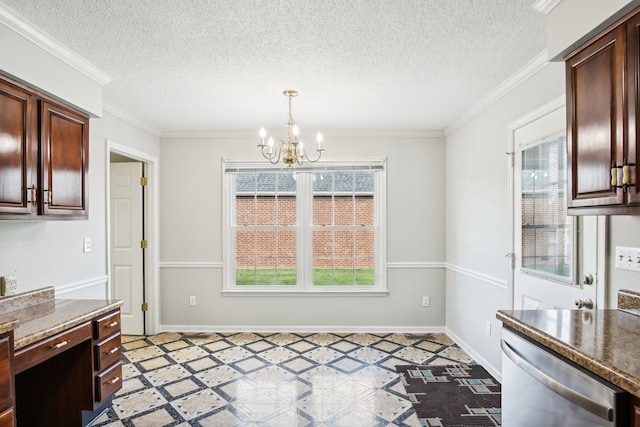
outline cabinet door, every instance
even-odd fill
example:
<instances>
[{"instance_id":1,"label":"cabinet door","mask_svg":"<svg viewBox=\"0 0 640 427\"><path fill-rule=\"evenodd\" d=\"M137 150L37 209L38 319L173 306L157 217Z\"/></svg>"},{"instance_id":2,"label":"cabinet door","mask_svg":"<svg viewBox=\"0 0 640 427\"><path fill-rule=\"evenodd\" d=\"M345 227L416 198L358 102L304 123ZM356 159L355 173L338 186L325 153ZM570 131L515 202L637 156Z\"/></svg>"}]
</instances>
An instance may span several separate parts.
<instances>
[{"instance_id":1,"label":"cabinet door","mask_svg":"<svg viewBox=\"0 0 640 427\"><path fill-rule=\"evenodd\" d=\"M37 214L37 207L30 198L37 192L30 190L36 182L37 145L34 115L35 111L33 98L30 93L0 79L0 214Z\"/></svg>"},{"instance_id":2,"label":"cabinet door","mask_svg":"<svg viewBox=\"0 0 640 427\"><path fill-rule=\"evenodd\" d=\"M640 168L638 165L640 149L640 13L632 17L627 24L627 66L628 116L627 162L637 164L629 168L630 172L630 182L635 185L627 189L628 205L640 205Z\"/></svg>"},{"instance_id":3,"label":"cabinet door","mask_svg":"<svg viewBox=\"0 0 640 427\"><path fill-rule=\"evenodd\" d=\"M43 101L41 106L42 112L41 138L42 150L42 179L43 215L61 215L86 217L88 209L88 144L89 118L57 105Z\"/></svg>"},{"instance_id":4,"label":"cabinet door","mask_svg":"<svg viewBox=\"0 0 640 427\"><path fill-rule=\"evenodd\" d=\"M624 72L626 48L625 39L626 34L624 26L620 26L600 38L574 56L569 58L566 63L567 99L567 126L568 186L570 193L568 203L569 208L608 206L625 204L625 196L622 190L611 186L611 167L614 160L617 165L622 164L624 157Z\"/></svg>"}]
</instances>

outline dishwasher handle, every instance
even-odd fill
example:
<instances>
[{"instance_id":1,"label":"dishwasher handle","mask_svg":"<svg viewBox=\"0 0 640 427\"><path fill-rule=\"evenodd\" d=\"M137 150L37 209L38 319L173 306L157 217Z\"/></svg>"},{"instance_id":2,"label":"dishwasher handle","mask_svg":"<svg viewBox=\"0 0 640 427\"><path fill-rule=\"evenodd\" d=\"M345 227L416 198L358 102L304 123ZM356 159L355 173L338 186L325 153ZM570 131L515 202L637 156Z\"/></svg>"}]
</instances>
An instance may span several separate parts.
<instances>
[{"instance_id":1,"label":"dishwasher handle","mask_svg":"<svg viewBox=\"0 0 640 427\"><path fill-rule=\"evenodd\" d=\"M523 370L548 388L569 401L607 421L614 421L614 409L602 405L575 391L562 384L538 369L520 355L508 344L503 340L501 340L501 346L503 351L507 357Z\"/></svg>"}]
</instances>

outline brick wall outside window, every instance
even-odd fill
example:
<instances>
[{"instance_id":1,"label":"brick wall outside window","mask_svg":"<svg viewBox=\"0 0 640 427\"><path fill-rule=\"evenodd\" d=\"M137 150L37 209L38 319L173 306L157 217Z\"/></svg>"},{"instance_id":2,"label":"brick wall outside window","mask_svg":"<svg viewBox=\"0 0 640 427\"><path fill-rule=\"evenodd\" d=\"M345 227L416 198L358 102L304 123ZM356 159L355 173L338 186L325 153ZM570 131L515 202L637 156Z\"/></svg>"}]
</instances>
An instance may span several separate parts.
<instances>
[{"instance_id":1,"label":"brick wall outside window","mask_svg":"<svg viewBox=\"0 0 640 427\"><path fill-rule=\"evenodd\" d=\"M313 220L315 225L355 226L354 229L344 230L315 230L313 240L314 268L356 268L369 269L374 268L374 231L369 229L359 229L360 226L372 226L374 222L373 211L373 196L341 197L314 197ZM295 234L296 214L296 197L280 196L276 199L272 196L246 197L239 196L236 200L236 223L240 226L291 226L291 229L267 230L238 230L236 236L236 268L274 268L278 262L278 268L296 268L296 238ZM334 221L332 225L332 209Z\"/></svg>"}]
</instances>

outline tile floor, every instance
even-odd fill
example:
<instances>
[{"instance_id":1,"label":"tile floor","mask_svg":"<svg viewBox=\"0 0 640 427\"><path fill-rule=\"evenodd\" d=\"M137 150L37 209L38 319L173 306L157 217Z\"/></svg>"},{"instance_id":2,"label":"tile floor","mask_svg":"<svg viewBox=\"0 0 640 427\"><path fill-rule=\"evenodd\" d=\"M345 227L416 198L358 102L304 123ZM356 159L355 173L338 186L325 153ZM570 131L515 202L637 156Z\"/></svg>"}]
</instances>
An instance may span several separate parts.
<instances>
[{"instance_id":1,"label":"tile floor","mask_svg":"<svg viewBox=\"0 0 640 427\"><path fill-rule=\"evenodd\" d=\"M472 363L471 358L444 334L419 334L251 333L165 333L153 336L123 336L123 388L116 394L112 407L94 422L95 427L133 426L138 427L180 426L216 427L237 426L285 427L302 426L350 426L420 426L394 366L405 364L433 364Z\"/></svg>"}]
</instances>

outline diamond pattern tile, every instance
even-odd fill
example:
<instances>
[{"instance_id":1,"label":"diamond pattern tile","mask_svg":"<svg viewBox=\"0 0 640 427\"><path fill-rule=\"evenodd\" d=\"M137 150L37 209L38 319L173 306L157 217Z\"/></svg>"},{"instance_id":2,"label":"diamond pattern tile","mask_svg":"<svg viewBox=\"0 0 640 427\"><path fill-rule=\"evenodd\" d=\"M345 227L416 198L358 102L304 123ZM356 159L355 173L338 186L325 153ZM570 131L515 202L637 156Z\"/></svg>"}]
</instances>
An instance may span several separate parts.
<instances>
[{"instance_id":1,"label":"diamond pattern tile","mask_svg":"<svg viewBox=\"0 0 640 427\"><path fill-rule=\"evenodd\" d=\"M283 426L351 427L388 426L421 427L395 369L396 365L420 363L438 365L462 362L469 363L473 360L445 334L291 333L165 333L153 336L123 336L123 387L114 398L112 406L93 423L93 427L117 427L168 426L172 427Z\"/></svg>"}]
</instances>

